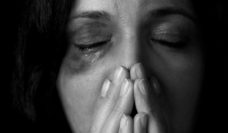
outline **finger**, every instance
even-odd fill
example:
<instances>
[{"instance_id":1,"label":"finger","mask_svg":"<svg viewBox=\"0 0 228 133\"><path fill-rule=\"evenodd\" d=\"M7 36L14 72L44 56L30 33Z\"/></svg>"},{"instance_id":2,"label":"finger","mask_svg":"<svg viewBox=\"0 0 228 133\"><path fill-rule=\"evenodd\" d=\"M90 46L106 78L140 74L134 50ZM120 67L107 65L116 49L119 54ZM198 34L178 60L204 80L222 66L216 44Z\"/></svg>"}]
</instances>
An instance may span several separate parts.
<instances>
[{"instance_id":1,"label":"finger","mask_svg":"<svg viewBox=\"0 0 228 133\"><path fill-rule=\"evenodd\" d=\"M119 99L117 103L113 109L110 116L109 116L107 121L105 125L105 129L104 132L109 133L113 132L117 132L119 128L119 126L120 120L123 114L127 114L126 115L130 114L131 111L133 106L133 84L129 79L125 79L121 87L121 90L119 94Z\"/></svg>"},{"instance_id":2,"label":"finger","mask_svg":"<svg viewBox=\"0 0 228 133\"><path fill-rule=\"evenodd\" d=\"M140 78L142 78L140 79L145 78L145 71L141 63L135 63L137 64L133 65L130 71L130 75L132 80L135 80Z\"/></svg>"},{"instance_id":3,"label":"finger","mask_svg":"<svg viewBox=\"0 0 228 133\"><path fill-rule=\"evenodd\" d=\"M155 118L154 110L157 108L156 104L154 104L155 100L154 98L150 98L149 100L149 97L155 97L155 95L152 95L149 91L149 86L148 82L144 79L138 79L135 81L134 88L134 93L136 109L138 113L145 113L147 114L149 118L148 123L148 127L149 133L160 133L159 123L157 119L158 118ZM153 109L152 107L153 104Z\"/></svg>"},{"instance_id":4,"label":"finger","mask_svg":"<svg viewBox=\"0 0 228 133\"><path fill-rule=\"evenodd\" d=\"M135 116L134 121L134 133L147 133L148 127L148 116L144 113L139 113Z\"/></svg>"},{"instance_id":5,"label":"finger","mask_svg":"<svg viewBox=\"0 0 228 133\"><path fill-rule=\"evenodd\" d=\"M147 114L150 114L151 112L151 108L149 104L148 96L150 95L148 89L150 88L148 88L149 86L146 80L144 79L136 79L136 81L134 83L134 94L136 109L138 113L143 112Z\"/></svg>"},{"instance_id":6,"label":"finger","mask_svg":"<svg viewBox=\"0 0 228 133\"><path fill-rule=\"evenodd\" d=\"M100 132L100 131L106 120L108 116L109 116L117 102L116 102L120 91L120 87L123 81L126 77L129 77L129 73L128 72L125 68L121 67L119 67L114 73L110 79L106 79L103 84L101 89L99 102L97 106L97 108L95 114L93 125L91 128L92 132Z\"/></svg>"},{"instance_id":7,"label":"finger","mask_svg":"<svg viewBox=\"0 0 228 133\"><path fill-rule=\"evenodd\" d=\"M122 83L125 80L123 79L129 78L130 75L127 69L121 66L117 68L109 77L109 79L113 84L112 88L114 89L110 89L110 91L108 92L106 97L115 98L117 97L115 96L118 96L120 89L120 87ZM104 95L103 97L105 97ZM102 90L101 91L102 93Z\"/></svg>"},{"instance_id":8,"label":"finger","mask_svg":"<svg viewBox=\"0 0 228 133\"><path fill-rule=\"evenodd\" d=\"M119 133L133 133L133 122L132 118L124 114L123 113L122 119L121 117L120 124Z\"/></svg>"},{"instance_id":9,"label":"finger","mask_svg":"<svg viewBox=\"0 0 228 133\"><path fill-rule=\"evenodd\" d=\"M114 110L118 110L119 112L123 112L128 113L130 108L133 103L132 104L129 104L129 102L131 103L133 98L133 86L131 81L129 80L127 80L127 78L129 75L128 71L125 68L121 67L120 67L118 71L116 73L113 80L113 85L110 90L110 94L108 91L107 94L105 102L103 106L109 109L110 114ZM127 95L124 95L125 94ZM120 106L117 106L118 105Z\"/></svg>"},{"instance_id":10,"label":"finger","mask_svg":"<svg viewBox=\"0 0 228 133\"><path fill-rule=\"evenodd\" d=\"M123 114L121 113L129 114L131 111L133 104L133 84L131 80L127 79L125 79L122 84L121 87L121 89L119 95L119 99L113 110L114 114L117 113L117 114L119 113Z\"/></svg>"},{"instance_id":11,"label":"finger","mask_svg":"<svg viewBox=\"0 0 228 133\"><path fill-rule=\"evenodd\" d=\"M148 126L149 133L162 133L161 128L159 128L159 125L157 120L151 115L150 116Z\"/></svg>"}]
</instances>

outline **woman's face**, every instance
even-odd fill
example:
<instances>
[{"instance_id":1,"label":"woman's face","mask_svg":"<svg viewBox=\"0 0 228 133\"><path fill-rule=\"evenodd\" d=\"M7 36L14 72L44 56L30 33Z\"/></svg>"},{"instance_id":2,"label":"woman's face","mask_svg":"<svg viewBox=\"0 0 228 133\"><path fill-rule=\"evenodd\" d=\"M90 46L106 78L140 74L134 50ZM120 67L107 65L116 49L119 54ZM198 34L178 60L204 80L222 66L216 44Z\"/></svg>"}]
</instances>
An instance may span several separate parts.
<instances>
[{"instance_id":1,"label":"woman's face","mask_svg":"<svg viewBox=\"0 0 228 133\"><path fill-rule=\"evenodd\" d=\"M111 76L118 67L122 66L131 71L132 67L137 63L141 63L145 71L145 75L148 79L155 78L159 86L159 94L163 102L160 104L159 99L155 100L163 113L157 113L165 116L171 128L176 132L188 131L191 124L195 106L200 87L202 72L202 56L195 17L189 0L80 0L73 5L68 25L69 49L63 61L58 78L58 87L66 115L73 131L78 132L88 132L90 129L95 118L98 106L101 99L100 95L103 82ZM133 79L130 74L129 79Z\"/></svg>"}]
</instances>

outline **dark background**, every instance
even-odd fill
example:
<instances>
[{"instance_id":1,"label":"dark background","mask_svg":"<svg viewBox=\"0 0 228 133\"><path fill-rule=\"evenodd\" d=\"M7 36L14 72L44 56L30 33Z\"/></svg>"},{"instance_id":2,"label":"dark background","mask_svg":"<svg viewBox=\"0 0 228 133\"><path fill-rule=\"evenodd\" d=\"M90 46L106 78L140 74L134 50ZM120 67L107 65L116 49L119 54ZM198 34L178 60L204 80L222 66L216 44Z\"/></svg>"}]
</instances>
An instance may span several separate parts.
<instances>
[{"instance_id":1,"label":"dark background","mask_svg":"<svg viewBox=\"0 0 228 133\"><path fill-rule=\"evenodd\" d=\"M15 56L14 51L17 41L17 30L20 19L21 12L24 8L24 0L17 0L13 1L1 2L1 22L3 23L1 29L1 62L1 98L1 119L2 122L1 127L3 127L2 132L10 133L13 132L30 132L30 129L33 127L30 121L22 114L18 112L15 108L12 103L12 92L11 94L12 75L14 68L14 60ZM226 41L228 37L226 25L228 24L226 20L227 15L225 2L222 2L221 7L221 25L219 26L223 34L222 38L225 39L219 41L224 44L220 46L219 50L213 50L213 48L210 49L211 53L211 57L215 60L217 59L220 63L209 66L211 68L215 67L217 69L211 69L213 70L208 76L215 79L215 83L211 83L214 84L208 88L209 91L203 95L209 101L204 101L204 103L200 104L201 108L199 111L201 115L201 119L197 125L199 127L197 132L227 132L227 127L228 121L226 116L227 112L225 110L228 105L227 100L228 94L226 90L228 90L227 84L228 82L227 74L228 74L226 62L228 61L227 56L228 50L226 47L227 44Z\"/></svg>"},{"instance_id":2,"label":"dark background","mask_svg":"<svg viewBox=\"0 0 228 133\"><path fill-rule=\"evenodd\" d=\"M9 1L2 1L0 5L1 5L1 45L0 43L1 49L1 62L0 60L1 68L1 88L1 107L1 119L0 117L1 125L0 123L1 130L0 132L4 133L23 132L29 131L29 128L33 128L32 127L25 117L20 113L16 110L12 103L13 98L12 93L12 75L15 65L15 56L14 51L17 41L17 30L22 10L24 7L24 0L11 0Z\"/></svg>"}]
</instances>

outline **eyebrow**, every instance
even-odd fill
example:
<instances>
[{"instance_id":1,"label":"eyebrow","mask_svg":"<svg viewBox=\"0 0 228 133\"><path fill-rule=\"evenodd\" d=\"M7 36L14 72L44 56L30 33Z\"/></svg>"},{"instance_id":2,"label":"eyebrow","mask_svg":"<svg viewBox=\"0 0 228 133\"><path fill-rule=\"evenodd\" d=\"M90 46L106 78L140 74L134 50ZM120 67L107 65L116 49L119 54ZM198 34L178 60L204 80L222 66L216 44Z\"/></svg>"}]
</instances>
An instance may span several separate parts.
<instances>
[{"instance_id":1,"label":"eyebrow","mask_svg":"<svg viewBox=\"0 0 228 133\"><path fill-rule=\"evenodd\" d=\"M147 16L150 18L163 17L173 15L180 15L185 17L193 21L194 22L196 22L196 17L192 14L181 8L171 7L163 7L165 8L161 8L153 10L150 11ZM73 15L72 19L83 18L87 18L97 20L106 20L110 21L111 20L111 16L108 12L104 11L82 11L84 12L80 12L75 15Z\"/></svg>"},{"instance_id":2,"label":"eyebrow","mask_svg":"<svg viewBox=\"0 0 228 133\"><path fill-rule=\"evenodd\" d=\"M160 8L155 10L151 10L148 14L148 17L151 18L156 17L154 18L159 17L157 18L162 17L173 15L180 15L189 19L193 21L194 22L196 22L196 17L192 14L181 8L171 7L166 7L164 8Z\"/></svg>"}]
</instances>

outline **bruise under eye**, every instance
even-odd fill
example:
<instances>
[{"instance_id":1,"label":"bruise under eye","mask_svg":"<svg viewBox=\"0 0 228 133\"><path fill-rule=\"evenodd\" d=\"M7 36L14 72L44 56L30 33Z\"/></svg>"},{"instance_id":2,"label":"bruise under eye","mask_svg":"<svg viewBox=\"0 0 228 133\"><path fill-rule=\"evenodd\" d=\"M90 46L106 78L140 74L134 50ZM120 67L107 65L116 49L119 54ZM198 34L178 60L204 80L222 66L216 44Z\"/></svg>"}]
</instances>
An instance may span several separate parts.
<instances>
[{"instance_id":1,"label":"bruise under eye","mask_svg":"<svg viewBox=\"0 0 228 133\"><path fill-rule=\"evenodd\" d=\"M105 54L110 43L107 43L110 41L111 37L111 32L110 27L107 26L107 24L99 22L85 22L83 23L74 23L74 24L71 28L68 33L69 40L71 45L70 58L74 65L73 66L77 65L75 66L86 64L88 65L96 61L102 57Z\"/></svg>"}]
</instances>

